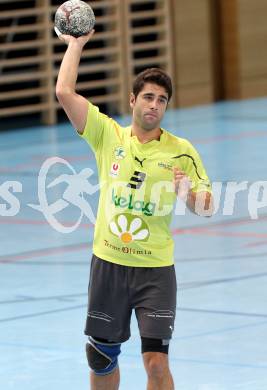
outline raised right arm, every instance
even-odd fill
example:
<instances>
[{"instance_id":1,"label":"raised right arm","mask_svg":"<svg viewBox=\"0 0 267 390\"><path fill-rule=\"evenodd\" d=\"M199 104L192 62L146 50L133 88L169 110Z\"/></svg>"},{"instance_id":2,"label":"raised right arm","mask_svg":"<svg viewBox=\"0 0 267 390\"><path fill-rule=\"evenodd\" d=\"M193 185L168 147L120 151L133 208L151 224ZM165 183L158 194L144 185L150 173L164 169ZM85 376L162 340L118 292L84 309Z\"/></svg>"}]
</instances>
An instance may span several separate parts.
<instances>
[{"instance_id":1,"label":"raised right arm","mask_svg":"<svg viewBox=\"0 0 267 390\"><path fill-rule=\"evenodd\" d=\"M87 99L77 93L76 92L76 83L78 75L78 69L82 52L84 46L90 39L94 33L94 30L87 35L77 38L67 35L61 35L58 37L68 45L62 61L59 72L56 87L56 95L60 103L73 126L81 135L85 127L88 113L88 103Z\"/></svg>"}]
</instances>

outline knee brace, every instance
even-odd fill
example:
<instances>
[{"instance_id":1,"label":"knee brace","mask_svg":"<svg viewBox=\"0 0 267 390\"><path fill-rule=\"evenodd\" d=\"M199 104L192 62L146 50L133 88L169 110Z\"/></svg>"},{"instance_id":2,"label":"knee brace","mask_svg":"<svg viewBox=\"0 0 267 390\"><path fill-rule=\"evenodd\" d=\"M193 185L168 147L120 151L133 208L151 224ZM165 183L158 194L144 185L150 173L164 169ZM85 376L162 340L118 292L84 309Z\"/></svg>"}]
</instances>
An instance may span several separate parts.
<instances>
[{"instance_id":1,"label":"knee brace","mask_svg":"<svg viewBox=\"0 0 267 390\"><path fill-rule=\"evenodd\" d=\"M120 352L121 343L111 343L107 341L99 341L90 336L88 341L86 345L86 353L89 367L93 370L96 375L106 375L111 373L117 367L118 363L118 356Z\"/></svg>"}]
</instances>

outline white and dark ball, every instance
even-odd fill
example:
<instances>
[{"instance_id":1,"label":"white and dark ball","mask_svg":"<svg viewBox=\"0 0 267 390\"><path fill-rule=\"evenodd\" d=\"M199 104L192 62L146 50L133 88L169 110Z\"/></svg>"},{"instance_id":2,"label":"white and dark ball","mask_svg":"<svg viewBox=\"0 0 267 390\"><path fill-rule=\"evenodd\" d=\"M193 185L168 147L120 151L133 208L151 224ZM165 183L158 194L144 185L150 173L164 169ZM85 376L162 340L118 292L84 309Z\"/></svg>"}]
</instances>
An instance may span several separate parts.
<instances>
[{"instance_id":1,"label":"white and dark ball","mask_svg":"<svg viewBox=\"0 0 267 390\"><path fill-rule=\"evenodd\" d=\"M94 13L92 9L88 4L83 1L77 0L71 0L63 3L57 10L55 16L55 26L61 34L65 34L77 37L88 34L94 27L95 23L95 17Z\"/></svg>"}]
</instances>

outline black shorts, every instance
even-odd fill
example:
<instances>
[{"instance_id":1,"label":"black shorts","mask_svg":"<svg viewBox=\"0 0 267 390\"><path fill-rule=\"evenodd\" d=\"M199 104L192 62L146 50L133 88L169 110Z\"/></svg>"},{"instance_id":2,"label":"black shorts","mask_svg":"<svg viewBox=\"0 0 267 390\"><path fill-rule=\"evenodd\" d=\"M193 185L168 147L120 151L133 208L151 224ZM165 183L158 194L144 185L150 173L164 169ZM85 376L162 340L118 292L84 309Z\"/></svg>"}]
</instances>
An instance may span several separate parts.
<instances>
[{"instance_id":1,"label":"black shorts","mask_svg":"<svg viewBox=\"0 0 267 390\"><path fill-rule=\"evenodd\" d=\"M176 295L177 291L175 271L174 265L170 266L154 268L136 267L129 267L116 264L100 259L93 254L91 265L88 298L88 310L85 330L85 334L93 337L105 339L116 342L123 342L129 339L130 335L130 322L132 311L134 308L138 323L140 334L143 337L167 340L171 338L174 327L174 323L176 311Z\"/></svg>"}]
</instances>

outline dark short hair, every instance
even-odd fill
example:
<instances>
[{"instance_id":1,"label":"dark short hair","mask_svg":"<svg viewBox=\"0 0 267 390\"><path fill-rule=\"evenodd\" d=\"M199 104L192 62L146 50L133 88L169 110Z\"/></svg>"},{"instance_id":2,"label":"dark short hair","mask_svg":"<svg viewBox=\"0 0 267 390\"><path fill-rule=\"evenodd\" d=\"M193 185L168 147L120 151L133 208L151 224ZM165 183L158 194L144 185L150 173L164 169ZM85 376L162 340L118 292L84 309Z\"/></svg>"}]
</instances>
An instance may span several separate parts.
<instances>
[{"instance_id":1,"label":"dark short hair","mask_svg":"<svg viewBox=\"0 0 267 390\"><path fill-rule=\"evenodd\" d=\"M150 83L158 85L164 88L166 91L168 95L168 102L171 98L172 94L172 83L171 79L167 73L161 69L159 68L148 68L137 75L136 79L134 80L133 87L133 93L135 97L136 98L139 93L143 90L145 83Z\"/></svg>"}]
</instances>

